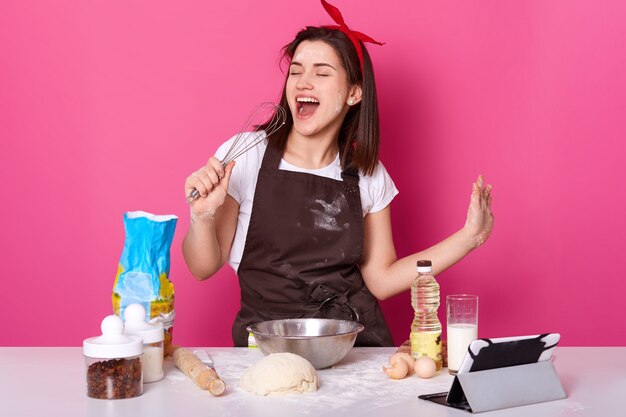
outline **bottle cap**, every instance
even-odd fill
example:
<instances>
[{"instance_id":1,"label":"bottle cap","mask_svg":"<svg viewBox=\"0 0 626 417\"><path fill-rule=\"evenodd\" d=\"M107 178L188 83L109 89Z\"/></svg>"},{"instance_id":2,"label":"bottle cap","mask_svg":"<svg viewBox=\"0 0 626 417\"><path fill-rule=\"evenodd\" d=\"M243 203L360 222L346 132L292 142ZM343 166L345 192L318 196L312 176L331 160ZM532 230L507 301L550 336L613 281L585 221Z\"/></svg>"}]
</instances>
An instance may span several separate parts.
<instances>
[{"instance_id":1,"label":"bottle cap","mask_svg":"<svg viewBox=\"0 0 626 417\"><path fill-rule=\"evenodd\" d=\"M417 272L422 272L426 273L428 272L432 272L432 262L429 260L420 260L418 261L417 262Z\"/></svg>"},{"instance_id":2,"label":"bottle cap","mask_svg":"<svg viewBox=\"0 0 626 417\"><path fill-rule=\"evenodd\" d=\"M124 330L124 323L117 315L111 315L106 317L102 320L101 327L102 335L83 340L83 354L88 357L105 359L122 358L137 356L143 354L143 343L141 338L123 334Z\"/></svg>"},{"instance_id":3,"label":"bottle cap","mask_svg":"<svg viewBox=\"0 0 626 417\"><path fill-rule=\"evenodd\" d=\"M164 339L163 322L154 322L153 324L146 322L146 310L143 305L136 303L127 306L124 311L125 323L125 334L140 337L145 344L162 342Z\"/></svg>"}]
</instances>

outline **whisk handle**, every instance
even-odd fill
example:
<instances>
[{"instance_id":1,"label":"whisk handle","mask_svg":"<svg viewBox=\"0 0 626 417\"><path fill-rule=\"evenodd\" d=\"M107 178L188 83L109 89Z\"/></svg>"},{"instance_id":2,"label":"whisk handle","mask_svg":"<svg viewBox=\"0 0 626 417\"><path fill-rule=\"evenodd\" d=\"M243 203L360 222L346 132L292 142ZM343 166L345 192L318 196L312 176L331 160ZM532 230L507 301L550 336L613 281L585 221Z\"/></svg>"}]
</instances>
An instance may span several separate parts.
<instances>
[{"instance_id":1,"label":"whisk handle","mask_svg":"<svg viewBox=\"0 0 626 417\"><path fill-rule=\"evenodd\" d=\"M189 194L186 199L187 204L190 205L193 201L197 200L200 196L200 194L198 190L197 189L193 189Z\"/></svg>"},{"instance_id":2,"label":"whisk handle","mask_svg":"<svg viewBox=\"0 0 626 417\"><path fill-rule=\"evenodd\" d=\"M198 190L194 188L188 195L186 199L187 204L189 205L200 197L200 194ZM225 168L228 162L226 161L221 161L222 167Z\"/></svg>"}]
</instances>

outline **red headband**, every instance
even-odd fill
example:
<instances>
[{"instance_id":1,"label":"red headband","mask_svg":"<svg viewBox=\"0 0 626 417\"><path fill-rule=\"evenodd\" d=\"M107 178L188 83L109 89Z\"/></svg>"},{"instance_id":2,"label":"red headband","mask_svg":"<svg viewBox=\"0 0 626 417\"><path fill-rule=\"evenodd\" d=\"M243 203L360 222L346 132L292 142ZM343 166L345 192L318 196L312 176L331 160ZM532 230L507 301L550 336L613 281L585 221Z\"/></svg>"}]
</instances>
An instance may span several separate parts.
<instances>
[{"instance_id":1,"label":"red headband","mask_svg":"<svg viewBox=\"0 0 626 417\"><path fill-rule=\"evenodd\" d=\"M321 0L322 5L331 17L338 25L329 26L325 26L326 28L340 30L350 39L356 49L360 64L362 75L364 72L364 61L362 49L360 41L383 45L384 43L379 42L360 32L350 30L346 24L339 9L324 0Z\"/></svg>"}]
</instances>

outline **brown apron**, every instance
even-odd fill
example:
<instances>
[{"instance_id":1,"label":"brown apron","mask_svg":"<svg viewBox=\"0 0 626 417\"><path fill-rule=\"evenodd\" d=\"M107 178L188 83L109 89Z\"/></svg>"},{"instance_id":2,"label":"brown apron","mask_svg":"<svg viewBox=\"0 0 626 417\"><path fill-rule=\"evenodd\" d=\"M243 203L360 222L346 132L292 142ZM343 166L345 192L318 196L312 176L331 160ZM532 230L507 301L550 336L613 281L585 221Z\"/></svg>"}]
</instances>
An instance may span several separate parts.
<instances>
[{"instance_id":1,"label":"brown apron","mask_svg":"<svg viewBox=\"0 0 626 417\"><path fill-rule=\"evenodd\" d=\"M393 341L381 310L375 298L366 287L358 266L363 258L363 218L358 184L359 178L356 172L342 172L342 181L310 174L279 169L282 152L269 142L259 171L250 222L243 254L238 273L241 290L241 308L235 320L232 333L235 346L247 346L248 334L246 327L260 321L279 319L310 317L329 318L360 321L366 328L357 337L356 346L393 346Z\"/></svg>"}]
</instances>

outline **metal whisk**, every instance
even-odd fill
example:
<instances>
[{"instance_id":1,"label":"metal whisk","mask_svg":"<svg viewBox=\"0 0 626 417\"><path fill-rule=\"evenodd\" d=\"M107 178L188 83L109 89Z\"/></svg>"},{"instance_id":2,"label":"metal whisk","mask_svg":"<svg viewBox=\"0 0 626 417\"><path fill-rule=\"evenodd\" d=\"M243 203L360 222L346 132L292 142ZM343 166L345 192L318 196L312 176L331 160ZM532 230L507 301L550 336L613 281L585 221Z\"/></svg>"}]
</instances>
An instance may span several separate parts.
<instances>
[{"instance_id":1,"label":"metal whisk","mask_svg":"<svg viewBox=\"0 0 626 417\"><path fill-rule=\"evenodd\" d=\"M264 102L259 105L249 114L248 118L239 132L235 137L231 146L224 157L221 161L223 167L257 145L280 129L285 124L287 115L285 109L279 105L271 102ZM193 189L186 198L187 204L190 204L201 196L197 189ZM262 125L268 125L265 129L260 129ZM265 134L260 134L260 130L264 130Z\"/></svg>"}]
</instances>

